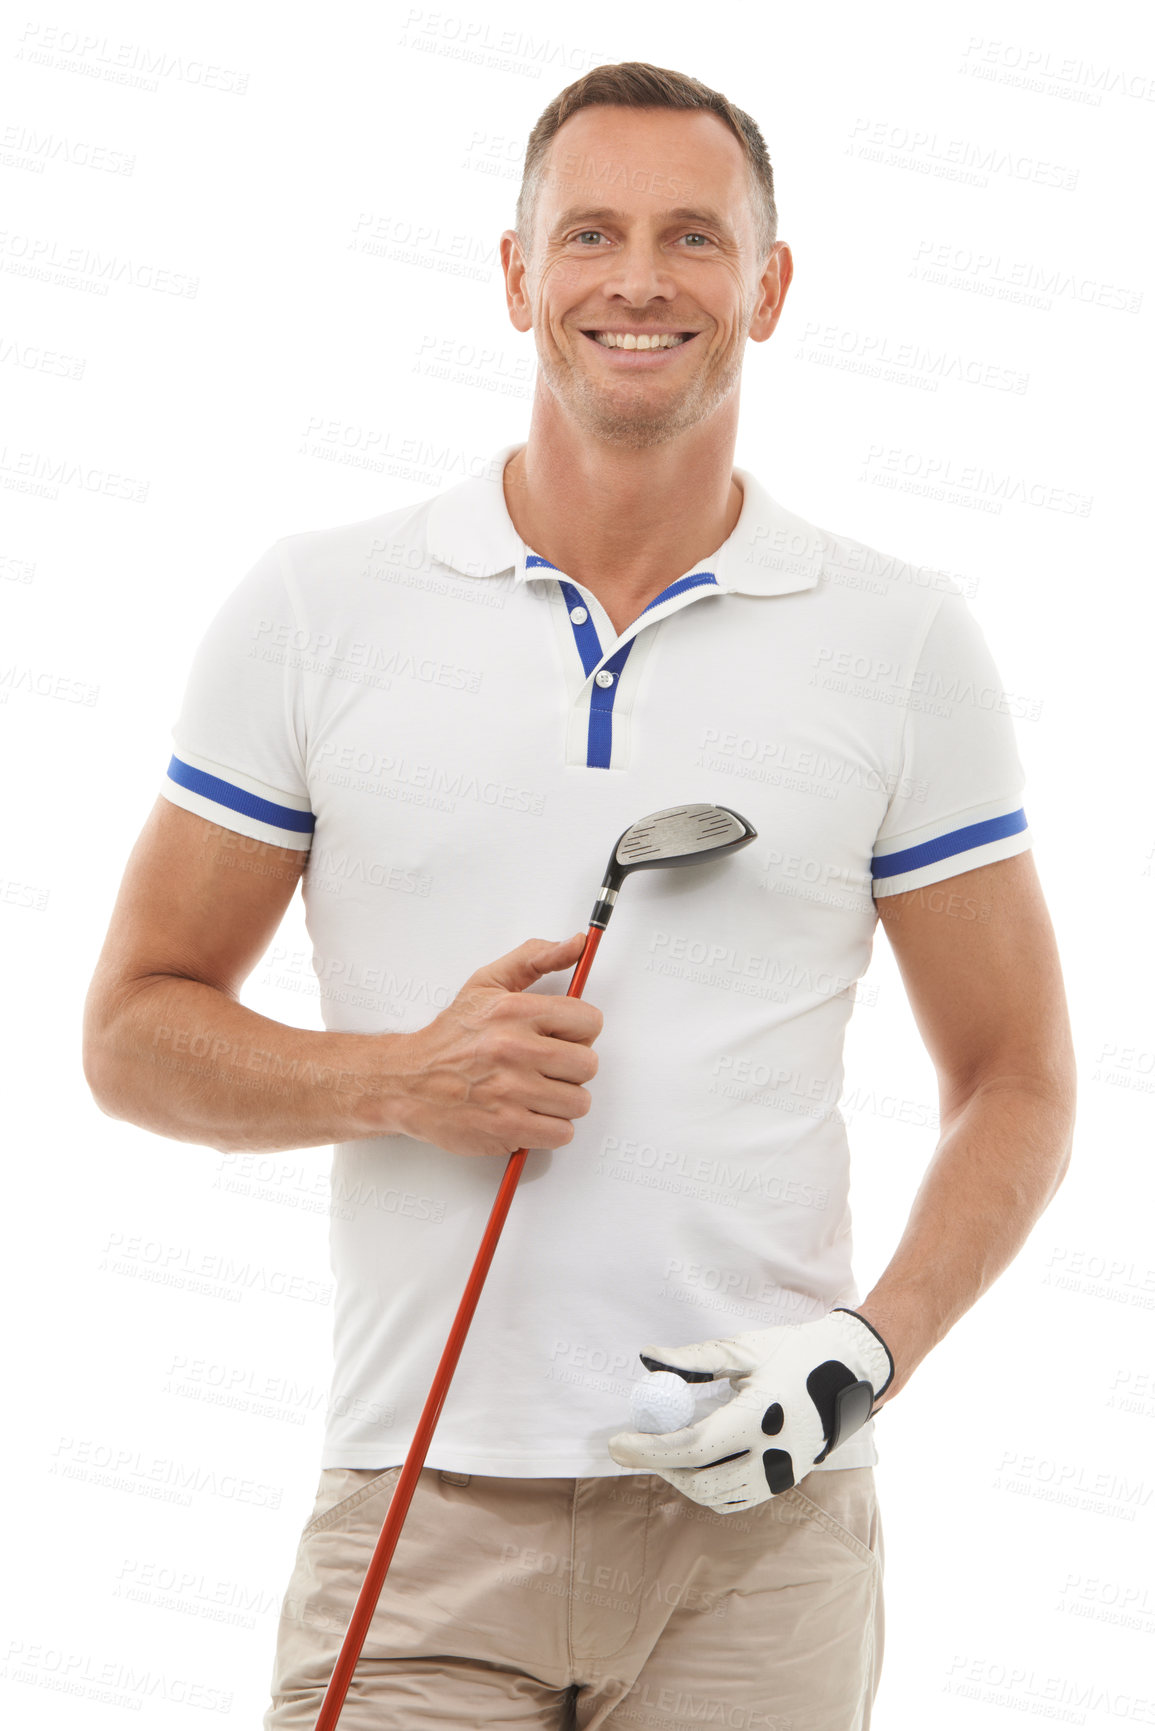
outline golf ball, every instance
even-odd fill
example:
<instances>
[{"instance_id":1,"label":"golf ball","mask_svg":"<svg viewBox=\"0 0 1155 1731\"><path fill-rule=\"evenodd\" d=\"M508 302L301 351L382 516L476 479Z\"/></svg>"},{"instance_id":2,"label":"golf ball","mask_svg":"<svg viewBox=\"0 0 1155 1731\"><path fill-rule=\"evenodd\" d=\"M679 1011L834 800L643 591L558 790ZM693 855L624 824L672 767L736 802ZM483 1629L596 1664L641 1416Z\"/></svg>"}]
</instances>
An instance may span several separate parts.
<instances>
[{"instance_id":1,"label":"golf ball","mask_svg":"<svg viewBox=\"0 0 1155 1731\"><path fill-rule=\"evenodd\" d=\"M634 1386L631 1397L631 1409L634 1429L639 1432L654 1434L666 1433L681 1429L693 1422L695 1407L694 1389L675 1373L662 1371L648 1374Z\"/></svg>"}]
</instances>

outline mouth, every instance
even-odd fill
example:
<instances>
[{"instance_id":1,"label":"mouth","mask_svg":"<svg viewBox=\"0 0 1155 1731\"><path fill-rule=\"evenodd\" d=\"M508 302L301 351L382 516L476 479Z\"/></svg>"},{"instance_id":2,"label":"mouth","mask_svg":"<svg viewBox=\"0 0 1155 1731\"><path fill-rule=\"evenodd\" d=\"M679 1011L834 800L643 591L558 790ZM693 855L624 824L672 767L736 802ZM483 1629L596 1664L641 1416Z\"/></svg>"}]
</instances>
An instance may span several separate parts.
<instances>
[{"instance_id":1,"label":"mouth","mask_svg":"<svg viewBox=\"0 0 1155 1731\"><path fill-rule=\"evenodd\" d=\"M669 352L675 349L687 346L700 333L692 331L627 331L603 329L586 329L581 334L598 346L611 352L634 355L646 355Z\"/></svg>"}]
</instances>

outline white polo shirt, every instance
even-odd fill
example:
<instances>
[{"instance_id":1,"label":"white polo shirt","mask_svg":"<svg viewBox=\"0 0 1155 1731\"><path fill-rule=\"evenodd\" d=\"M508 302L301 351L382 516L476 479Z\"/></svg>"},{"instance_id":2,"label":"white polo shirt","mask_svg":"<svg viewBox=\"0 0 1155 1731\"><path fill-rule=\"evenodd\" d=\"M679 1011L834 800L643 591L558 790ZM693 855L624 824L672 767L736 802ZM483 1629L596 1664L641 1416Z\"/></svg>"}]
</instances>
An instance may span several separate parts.
<instances>
[{"instance_id":1,"label":"white polo shirt","mask_svg":"<svg viewBox=\"0 0 1155 1731\"><path fill-rule=\"evenodd\" d=\"M585 991L605 1015L591 1109L564 1150L531 1152L428 1457L431 1467L504 1476L595 1476L619 1473L605 1442L624 1426L640 1350L812 1319L859 1300L851 1265L848 1141L840 1114L843 1033L872 950L877 897L931 884L1029 847L1009 700L958 585L806 523L774 503L753 474L737 468L743 512L725 545L669 585L619 638L595 596L523 545L506 511L500 475L516 444L497 452L485 473L407 508L274 542L219 609L192 663L164 794L176 804L245 835L311 851L303 891L326 1028L366 1033L424 1027L476 969L531 937L559 939L584 925L617 835L648 812L696 800L731 805L754 823L759 839L730 858L628 880ZM504 1158L462 1157L401 1135L346 1142L334 1149L330 1246L335 1283L334 1378L321 1465L378 1468L403 1460L504 1169ZM876 1462L872 1422L822 1463L828 1469ZM564 994L568 974L534 988Z\"/></svg>"}]
</instances>

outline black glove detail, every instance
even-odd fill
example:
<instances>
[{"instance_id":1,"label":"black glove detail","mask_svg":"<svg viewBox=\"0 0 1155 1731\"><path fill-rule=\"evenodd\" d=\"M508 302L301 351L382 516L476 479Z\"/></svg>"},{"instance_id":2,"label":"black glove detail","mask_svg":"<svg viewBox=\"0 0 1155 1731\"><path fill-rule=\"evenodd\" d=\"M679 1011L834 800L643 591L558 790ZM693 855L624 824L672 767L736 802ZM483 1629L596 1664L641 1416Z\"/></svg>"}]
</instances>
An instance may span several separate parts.
<instances>
[{"instance_id":1,"label":"black glove detail","mask_svg":"<svg viewBox=\"0 0 1155 1731\"><path fill-rule=\"evenodd\" d=\"M687 1370L668 1364L640 1352L639 1356L646 1369L652 1372L669 1372L681 1377L688 1383L703 1383L719 1380L712 1371L699 1371Z\"/></svg>"},{"instance_id":2,"label":"black glove detail","mask_svg":"<svg viewBox=\"0 0 1155 1731\"><path fill-rule=\"evenodd\" d=\"M793 1487L795 1482L791 1457L788 1452L777 1449L769 1449L764 1451L762 1459L767 1482L772 1494L776 1495Z\"/></svg>"},{"instance_id":3,"label":"black glove detail","mask_svg":"<svg viewBox=\"0 0 1155 1731\"><path fill-rule=\"evenodd\" d=\"M815 1464L825 1460L830 1453L865 1424L870 1415L875 1396L871 1382L856 1379L848 1367L839 1361L827 1361L807 1377L807 1387L821 1420L827 1444L815 1458Z\"/></svg>"},{"instance_id":4,"label":"black glove detail","mask_svg":"<svg viewBox=\"0 0 1155 1731\"><path fill-rule=\"evenodd\" d=\"M777 1435L781 1432L785 1419L783 1407L779 1402L774 1402L765 1411L761 1424L761 1428L764 1434L771 1436Z\"/></svg>"},{"instance_id":5,"label":"black glove detail","mask_svg":"<svg viewBox=\"0 0 1155 1731\"><path fill-rule=\"evenodd\" d=\"M832 1449L835 1424L835 1400L840 1391L856 1382L857 1377L844 1362L838 1359L828 1359L809 1373L806 1379L806 1386L821 1423L826 1446L820 1459Z\"/></svg>"}]
</instances>

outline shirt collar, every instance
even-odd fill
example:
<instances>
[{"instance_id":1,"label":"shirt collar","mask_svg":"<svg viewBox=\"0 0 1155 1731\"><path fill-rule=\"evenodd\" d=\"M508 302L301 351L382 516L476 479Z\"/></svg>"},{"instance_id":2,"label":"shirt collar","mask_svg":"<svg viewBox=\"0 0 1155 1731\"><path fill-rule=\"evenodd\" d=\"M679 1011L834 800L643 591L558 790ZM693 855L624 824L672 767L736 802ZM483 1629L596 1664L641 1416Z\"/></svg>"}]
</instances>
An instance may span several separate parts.
<instances>
[{"instance_id":1,"label":"shirt collar","mask_svg":"<svg viewBox=\"0 0 1155 1731\"><path fill-rule=\"evenodd\" d=\"M735 467L733 473L743 490L743 506L734 530L722 547L689 570L713 572L720 591L765 596L804 590L816 586L821 571L823 536L817 528L779 505L750 471ZM460 482L435 496L428 509L428 551L439 563L467 576L489 576L513 572L517 583L549 574L548 570L526 571L526 548L508 515L501 478L506 462L523 447L524 441L498 449L487 465L485 475Z\"/></svg>"}]
</instances>

